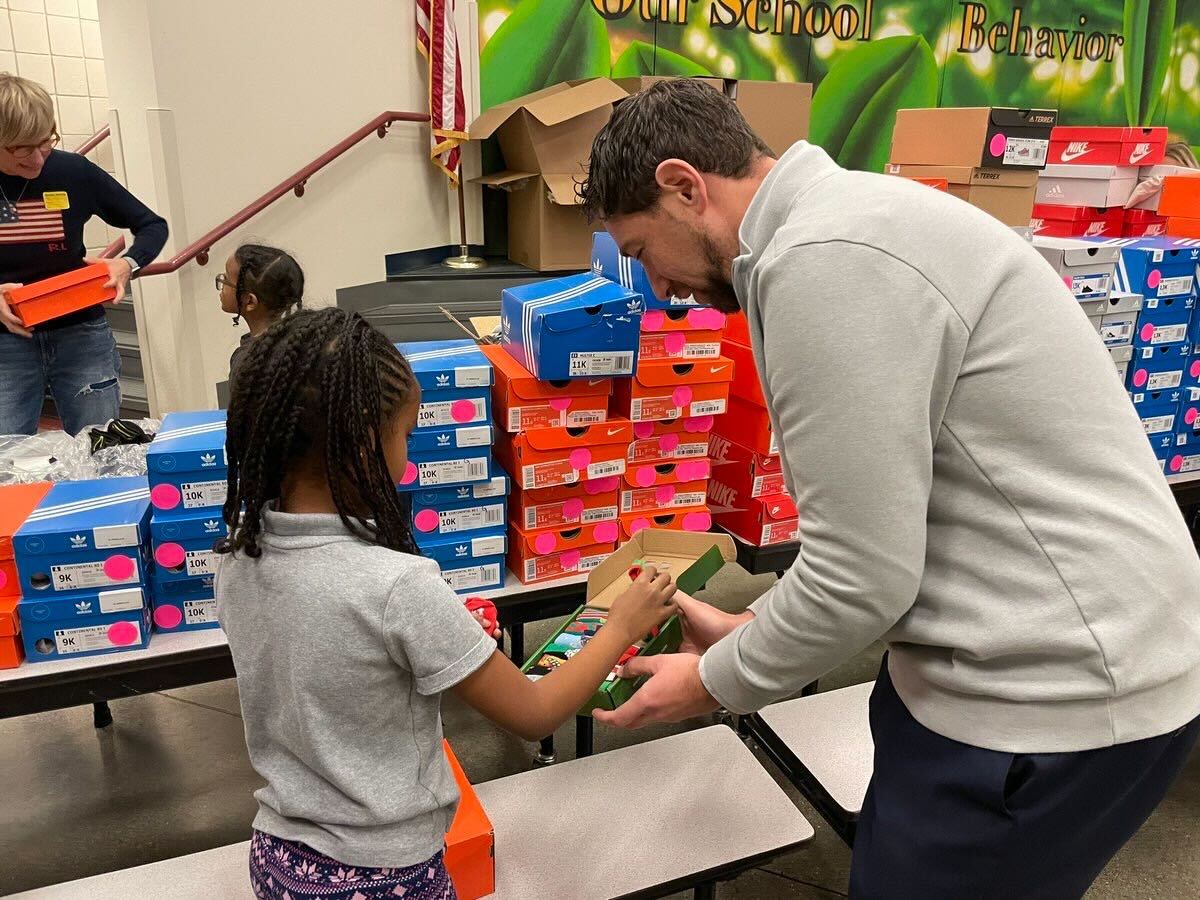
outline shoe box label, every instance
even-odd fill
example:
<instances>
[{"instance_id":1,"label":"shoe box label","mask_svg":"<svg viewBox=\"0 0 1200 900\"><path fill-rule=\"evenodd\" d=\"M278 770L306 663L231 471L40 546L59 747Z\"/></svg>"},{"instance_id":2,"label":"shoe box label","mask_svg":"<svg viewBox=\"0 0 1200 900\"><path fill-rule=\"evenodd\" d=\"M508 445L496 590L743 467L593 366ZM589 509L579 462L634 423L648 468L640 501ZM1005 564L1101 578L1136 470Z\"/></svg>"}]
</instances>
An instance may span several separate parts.
<instances>
[{"instance_id":1,"label":"shoe box label","mask_svg":"<svg viewBox=\"0 0 1200 900\"><path fill-rule=\"evenodd\" d=\"M135 584L139 582L138 565L131 560L126 577L117 577L120 573L115 566L109 565L109 561L99 561L51 566L51 582L54 591L71 591L108 586L116 584Z\"/></svg>"},{"instance_id":2,"label":"shoe box label","mask_svg":"<svg viewBox=\"0 0 1200 900\"><path fill-rule=\"evenodd\" d=\"M54 634L58 655L68 655L140 644L142 639L140 622L133 620L122 622L124 637L128 638L129 630L123 626L130 626L134 632L134 638L117 643L110 638L111 625L107 624L55 630Z\"/></svg>"},{"instance_id":3,"label":"shoe box label","mask_svg":"<svg viewBox=\"0 0 1200 900\"><path fill-rule=\"evenodd\" d=\"M180 487L184 509L196 509L223 505L227 498L228 484L226 480L184 483Z\"/></svg>"},{"instance_id":4,"label":"shoe box label","mask_svg":"<svg viewBox=\"0 0 1200 900\"><path fill-rule=\"evenodd\" d=\"M183 603L185 623L193 625L207 624L217 622L217 608L215 599L192 600Z\"/></svg>"}]
</instances>

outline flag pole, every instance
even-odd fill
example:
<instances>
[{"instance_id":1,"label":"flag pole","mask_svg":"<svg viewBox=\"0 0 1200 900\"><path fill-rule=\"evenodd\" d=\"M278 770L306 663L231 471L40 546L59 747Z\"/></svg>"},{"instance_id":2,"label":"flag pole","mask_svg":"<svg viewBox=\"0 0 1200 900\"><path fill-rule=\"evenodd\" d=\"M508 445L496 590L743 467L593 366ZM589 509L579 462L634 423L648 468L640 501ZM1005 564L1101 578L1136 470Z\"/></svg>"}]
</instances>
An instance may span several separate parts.
<instances>
[{"instance_id":1,"label":"flag pole","mask_svg":"<svg viewBox=\"0 0 1200 900\"><path fill-rule=\"evenodd\" d=\"M443 260L442 265L448 268L460 270L475 270L484 268L488 265L485 259L470 255L467 240L465 208L465 185L462 175L461 159L458 168L458 183L455 189L458 196L459 242L460 254L456 256L450 256Z\"/></svg>"}]
</instances>

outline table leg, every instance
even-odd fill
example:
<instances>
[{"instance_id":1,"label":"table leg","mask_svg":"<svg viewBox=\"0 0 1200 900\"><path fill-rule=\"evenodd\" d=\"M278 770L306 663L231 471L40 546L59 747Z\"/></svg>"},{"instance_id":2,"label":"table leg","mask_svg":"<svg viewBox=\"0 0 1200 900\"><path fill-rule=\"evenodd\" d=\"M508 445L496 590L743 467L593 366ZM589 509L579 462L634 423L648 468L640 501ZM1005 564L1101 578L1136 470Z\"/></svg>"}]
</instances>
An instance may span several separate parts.
<instances>
[{"instance_id":1,"label":"table leg","mask_svg":"<svg viewBox=\"0 0 1200 900\"><path fill-rule=\"evenodd\" d=\"M819 692L819 681L815 680L814 681L804 686L801 691L800 696L812 696Z\"/></svg>"},{"instance_id":2,"label":"table leg","mask_svg":"<svg viewBox=\"0 0 1200 900\"><path fill-rule=\"evenodd\" d=\"M513 623L510 627L510 658L519 668L525 661L524 636L524 623Z\"/></svg>"},{"instance_id":3,"label":"table leg","mask_svg":"<svg viewBox=\"0 0 1200 900\"><path fill-rule=\"evenodd\" d=\"M589 716L576 716L576 758L581 758L593 755L594 751L594 720Z\"/></svg>"},{"instance_id":4,"label":"table leg","mask_svg":"<svg viewBox=\"0 0 1200 900\"><path fill-rule=\"evenodd\" d=\"M542 739L539 746L539 750L535 757L534 761L536 765L543 766L551 765L557 762L555 747L554 736L553 734Z\"/></svg>"},{"instance_id":5,"label":"table leg","mask_svg":"<svg viewBox=\"0 0 1200 900\"><path fill-rule=\"evenodd\" d=\"M715 900L716 896L716 882L706 882L695 887L694 892L694 896L695 900Z\"/></svg>"},{"instance_id":6,"label":"table leg","mask_svg":"<svg viewBox=\"0 0 1200 900\"><path fill-rule=\"evenodd\" d=\"M93 704L93 724L96 729L101 729L109 726L114 722L108 702L102 701Z\"/></svg>"}]
</instances>

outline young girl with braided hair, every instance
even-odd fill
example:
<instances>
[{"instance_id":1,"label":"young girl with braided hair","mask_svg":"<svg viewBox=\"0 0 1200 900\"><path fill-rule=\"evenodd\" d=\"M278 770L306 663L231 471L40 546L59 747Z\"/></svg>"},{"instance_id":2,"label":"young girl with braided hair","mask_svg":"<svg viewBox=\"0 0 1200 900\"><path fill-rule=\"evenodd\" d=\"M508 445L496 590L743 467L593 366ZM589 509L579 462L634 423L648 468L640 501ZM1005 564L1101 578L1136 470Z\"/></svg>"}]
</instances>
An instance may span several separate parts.
<instances>
[{"instance_id":1,"label":"young girl with braided hair","mask_svg":"<svg viewBox=\"0 0 1200 900\"><path fill-rule=\"evenodd\" d=\"M219 296L222 311L233 316L235 325L244 318L249 330L230 357L230 376L231 380L250 342L290 312L301 307L304 290L304 274L296 260L283 250L259 244L248 243L240 246L227 259L224 272L216 276L215 283Z\"/></svg>"},{"instance_id":2,"label":"young girl with braided hair","mask_svg":"<svg viewBox=\"0 0 1200 900\"><path fill-rule=\"evenodd\" d=\"M250 859L251 880L259 898L454 897L441 852L459 795L441 747L440 696L448 690L504 728L532 741L552 732L588 699L629 645L676 612L672 580L648 567L614 603L607 623L575 656L543 680L530 681L500 652L441 578L435 563L415 555L409 523L394 486L407 464L407 438L415 426L421 391L405 359L387 339L358 316L335 308L291 314L252 342L234 381L228 415L229 494L223 513L230 530L216 578L218 614L232 650L251 761L267 783L259 792Z\"/></svg>"}]
</instances>

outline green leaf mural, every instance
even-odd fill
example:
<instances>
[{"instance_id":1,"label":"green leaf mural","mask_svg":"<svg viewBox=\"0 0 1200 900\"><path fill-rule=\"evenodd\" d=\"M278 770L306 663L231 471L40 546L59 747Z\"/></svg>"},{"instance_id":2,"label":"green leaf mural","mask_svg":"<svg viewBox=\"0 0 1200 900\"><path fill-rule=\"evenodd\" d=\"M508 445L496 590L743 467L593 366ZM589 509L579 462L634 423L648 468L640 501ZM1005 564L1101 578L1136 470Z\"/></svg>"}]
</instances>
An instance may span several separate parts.
<instances>
[{"instance_id":1,"label":"green leaf mural","mask_svg":"<svg viewBox=\"0 0 1200 900\"><path fill-rule=\"evenodd\" d=\"M618 78L647 75L687 76L702 75L711 75L711 71L679 54L660 48L656 50L654 46L641 41L633 41L612 66L612 78Z\"/></svg>"},{"instance_id":2,"label":"green leaf mural","mask_svg":"<svg viewBox=\"0 0 1200 900\"><path fill-rule=\"evenodd\" d=\"M897 109L936 106L938 95L938 73L936 61L927 41L921 36L908 35L889 38L863 45L839 58L820 85L814 98L811 127L811 140L823 147L844 167L881 171L887 161Z\"/></svg>"},{"instance_id":3,"label":"green leaf mural","mask_svg":"<svg viewBox=\"0 0 1200 900\"><path fill-rule=\"evenodd\" d=\"M1129 125L1152 124L1163 101L1164 83L1170 59L1176 15L1176 0L1124 0L1124 33L1126 41L1124 49L1125 102Z\"/></svg>"},{"instance_id":4,"label":"green leaf mural","mask_svg":"<svg viewBox=\"0 0 1200 900\"><path fill-rule=\"evenodd\" d=\"M604 20L593 11L590 4L576 0L523 0L489 40L481 53L480 68L481 107L486 109L496 104L563 81L608 75L610 71L610 44Z\"/></svg>"}]
</instances>

